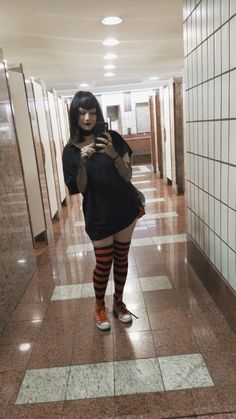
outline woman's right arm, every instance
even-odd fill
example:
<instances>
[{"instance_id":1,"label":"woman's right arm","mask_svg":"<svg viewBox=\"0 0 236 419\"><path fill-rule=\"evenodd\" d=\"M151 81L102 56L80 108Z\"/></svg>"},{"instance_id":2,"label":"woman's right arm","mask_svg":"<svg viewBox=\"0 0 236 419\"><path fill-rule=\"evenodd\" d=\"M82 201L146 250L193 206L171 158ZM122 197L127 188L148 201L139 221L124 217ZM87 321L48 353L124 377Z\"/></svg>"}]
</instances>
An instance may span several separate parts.
<instances>
[{"instance_id":1,"label":"woman's right arm","mask_svg":"<svg viewBox=\"0 0 236 419\"><path fill-rule=\"evenodd\" d=\"M77 176L77 182L78 188L80 192L85 193L87 186L88 181L87 170L87 161L96 151L94 147L94 143L93 143L81 148L80 164L79 169Z\"/></svg>"},{"instance_id":2,"label":"woman's right arm","mask_svg":"<svg viewBox=\"0 0 236 419\"><path fill-rule=\"evenodd\" d=\"M85 193L87 185L88 180L87 173L87 168L86 166L87 160L88 159L81 156L79 170L77 176L77 180L78 190L79 188L80 192Z\"/></svg>"}]
</instances>

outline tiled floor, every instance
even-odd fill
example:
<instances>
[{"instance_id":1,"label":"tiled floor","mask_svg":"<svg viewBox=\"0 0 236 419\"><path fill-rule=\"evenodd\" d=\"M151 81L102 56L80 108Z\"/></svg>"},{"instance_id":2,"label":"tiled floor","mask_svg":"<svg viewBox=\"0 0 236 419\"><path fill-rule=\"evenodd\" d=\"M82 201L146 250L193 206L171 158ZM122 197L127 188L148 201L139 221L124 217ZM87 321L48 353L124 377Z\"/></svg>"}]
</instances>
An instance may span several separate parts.
<instances>
[{"instance_id":1,"label":"tiled floor","mask_svg":"<svg viewBox=\"0 0 236 419\"><path fill-rule=\"evenodd\" d=\"M94 258L91 245L84 231L80 198L72 197L59 222L54 224L54 234L50 239L48 247L43 247L37 251L38 268L0 339L0 419L80 419L150 419L192 417L211 419L236 419L236 337L188 263L186 249L185 197L181 196L176 197L169 186L152 174L148 166L134 166L134 183L146 194L147 215L138 221L134 234L130 254L129 275L125 290L125 301L129 309L139 317L130 325L123 325L111 317L112 327L110 331L102 332L95 327L93 321L94 303L92 277ZM111 274L106 300L108 308L112 305L113 282Z\"/></svg>"}]
</instances>

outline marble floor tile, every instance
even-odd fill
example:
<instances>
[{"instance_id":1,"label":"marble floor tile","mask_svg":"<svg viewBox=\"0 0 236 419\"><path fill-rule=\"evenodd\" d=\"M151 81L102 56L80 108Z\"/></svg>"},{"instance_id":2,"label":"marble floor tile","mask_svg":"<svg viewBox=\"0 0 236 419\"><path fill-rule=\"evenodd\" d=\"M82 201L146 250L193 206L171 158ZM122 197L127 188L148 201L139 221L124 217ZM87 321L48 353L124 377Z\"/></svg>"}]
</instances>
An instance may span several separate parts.
<instances>
[{"instance_id":1,"label":"marble floor tile","mask_svg":"<svg viewBox=\"0 0 236 419\"><path fill-rule=\"evenodd\" d=\"M175 212L164 212L162 213L148 213L144 215L143 220L159 219L166 218L178 217L178 214Z\"/></svg>"},{"instance_id":2,"label":"marble floor tile","mask_svg":"<svg viewBox=\"0 0 236 419\"><path fill-rule=\"evenodd\" d=\"M52 301L57 300L67 300L71 299L82 298L82 284L77 284L71 285L60 285L55 287L51 298Z\"/></svg>"},{"instance_id":3,"label":"marble floor tile","mask_svg":"<svg viewBox=\"0 0 236 419\"><path fill-rule=\"evenodd\" d=\"M123 395L114 397L114 401L115 413L114 419L150 419L148 405L148 396L145 394L134 394L125 396Z\"/></svg>"},{"instance_id":4,"label":"marble floor tile","mask_svg":"<svg viewBox=\"0 0 236 419\"><path fill-rule=\"evenodd\" d=\"M191 390L183 390L179 391L171 391L159 393L150 394L148 401L149 409L149 415L150 419L170 419L168 418L178 419L182 418L187 419L191 419L195 418L194 413L192 397Z\"/></svg>"},{"instance_id":5,"label":"marble floor tile","mask_svg":"<svg viewBox=\"0 0 236 419\"><path fill-rule=\"evenodd\" d=\"M153 242L156 244L174 243L184 242L187 241L187 237L186 234L179 234L175 235L161 236L152 237Z\"/></svg>"},{"instance_id":6,"label":"marble floor tile","mask_svg":"<svg viewBox=\"0 0 236 419\"><path fill-rule=\"evenodd\" d=\"M150 237L146 237L148 238L142 238L132 239L131 244L131 246L136 247L136 246L140 246L153 245L154 244L152 238Z\"/></svg>"},{"instance_id":7,"label":"marble floor tile","mask_svg":"<svg viewBox=\"0 0 236 419\"><path fill-rule=\"evenodd\" d=\"M89 330L80 329L76 330L74 337L73 350L71 361L71 365L91 364L98 363L113 362L113 336L111 331L108 331L101 334L97 327Z\"/></svg>"},{"instance_id":8,"label":"marble floor tile","mask_svg":"<svg viewBox=\"0 0 236 419\"><path fill-rule=\"evenodd\" d=\"M16 405L31 403L35 403L65 400L66 387L68 379L70 367L59 367L57 368L39 369L31 370L27 370L23 381L16 401Z\"/></svg>"},{"instance_id":9,"label":"marble floor tile","mask_svg":"<svg viewBox=\"0 0 236 419\"><path fill-rule=\"evenodd\" d=\"M75 366L71 366L66 395L66 400L71 400L100 397L106 397L114 395L114 374L113 363L107 362L108 363L91 364L87 365Z\"/></svg>"},{"instance_id":10,"label":"marble floor tile","mask_svg":"<svg viewBox=\"0 0 236 419\"><path fill-rule=\"evenodd\" d=\"M142 291L149 291L165 289L171 289L172 287L171 283L168 277L169 276L163 275L159 275L161 276L145 277L140 278L140 280Z\"/></svg>"},{"instance_id":11,"label":"marble floor tile","mask_svg":"<svg viewBox=\"0 0 236 419\"><path fill-rule=\"evenodd\" d=\"M160 329L152 331L154 342L156 349L156 356L165 356L180 355L194 353L199 353L199 348L193 334L191 327L184 327L180 326L178 327L171 327L163 329ZM207 363L210 374L211 372ZM212 378L215 377L211 374Z\"/></svg>"},{"instance_id":12,"label":"marble floor tile","mask_svg":"<svg viewBox=\"0 0 236 419\"><path fill-rule=\"evenodd\" d=\"M53 301L66 300L74 299L93 298L95 294L94 293L94 288L93 283L83 283L85 284L63 285L55 286L51 300ZM107 287L106 291L106 295L112 295L114 291L114 286L113 281L109 281ZM127 284L125 291L126 292L132 292L131 288L132 284Z\"/></svg>"},{"instance_id":13,"label":"marble floor tile","mask_svg":"<svg viewBox=\"0 0 236 419\"><path fill-rule=\"evenodd\" d=\"M147 192L153 192L158 190L155 188L140 188L140 191L144 193L145 194Z\"/></svg>"},{"instance_id":14,"label":"marble floor tile","mask_svg":"<svg viewBox=\"0 0 236 419\"><path fill-rule=\"evenodd\" d=\"M160 369L156 358L149 358L147 359L143 359L124 361L114 362L115 388L115 395L119 395L140 393L155 392L164 390Z\"/></svg>"},{"instance_id":15,"label":"marble floor tile","mask_svg":"<svg viewBox=\"0 0 236 419\"><path fill-rule=\"evenodd\" d=\"M34 342L37 337L40 331L42 321L41 320L37 320L35 321L10 322L5 329L2 335L1 336L1 342L2 346L4 344L8 345L13 344L22 344L26 342Z\"/></svg>"},{"instance_id":16,"label":"marble floor tile","mask_svg":"<svg viewBox=\"0 0 236 419\"><path fill-rule=\"evenodd\" d=\"M133 181L132 184L136 185L150 183L152 182L149 180L143 180L139 181Z\"/></svg>"},{"instance_id":17,"label":"marble floor tile","mask_svg":"<svg viewBox=\"0 0 236 419\"><path fill-rule=\"evenodd\" d=\"M133 174L132 179L135 178L141 178L142 176L142 178L147 176L144 174ZM137 173L139 172L134 172Z\"/></svg>"},{"instance_id":18,"label":"marble floor tile","mask_svg":"<svg viewBox=\"0 0 236 419\"><path fill-rule=\"evenodd\" d=\"M114 397L104 397L106 398L100 397L102 398L86 399L75 400L69 401L65 401L64 404L63 414L61 419L114 419L113 412L114 414Z\"/></svg>"},{"instance_id":19,"label":"marble floor tile","mask_svg":"<svg viewBox=\"0 0 236 419\"><path fill-rule=\"evenodd\" d=\"M79 254L82 252L93 251L93 247L92 243L85 243L83 244L79 244L71 245L67 246L66 253L70 253Z\"/></svg>"},{"instance_id":20,"label":"marble floor tile","mask_svg":"<svg viewBox=\"0 0 236 419\"><path fill-rule=\"evenodd\" d=\"M63 410L63 401L59 402L48 402L31 404L21 405L16 405L11 413L10 419L42 419L46 418L51 419L61 419Z\"/></svg>"},{"instance_id":21,"label":"marble floor tile","mask_svg":"<svg viewBox=\"0 0 236 419\"><path fill-rule=\"evenodd\" d=\"M67 366L69 365L71 358L72 351L73 345L73 337L68 334L61 336L61 335L54 337L49 336L45 343L45 337L40 337L34 345L32 353L26 369L37 369Z\"/></svg>"},{"instance_id":22,"label":"marble floor tile","mask_svg":"<svg viewBox=\"0 0 236 419\"><path fill-rule=\"evenodd\" d=\"M148 358L155 357L155 348L151 331L144 331L130 332L129 329L125 329L123 333L117 334L114 335L114 360L116 361L137 359L140 358Z\"/></svg>"},{"instance_id":23,"label":"marble floor tile","mask_svg":"<svg viewBox=\"0 0 236 419\"><path fill-rule=\"evenodd\" d=\"M145 200L146 204L156 203L159 202L165 202L165 198L161 198L161 197L159 198L150 198Z\"/></svg>"},{"instance_id":24,"label":"marble floor tile","mask_svg":"<svg viewBox=\"0 0 236 419\"><path fill-rule=\"evenodd\" d=\"M138 166L134 166L134 170L137 171L141 172L142 173L147 173L151 172L150 168L148 166L144 165L140 165Z\"/></svg>"},{"instance_id":25,"label":"marble floor tile","mask_svg":"<svg viewBox=\"0 0 236 419\"><path fill-rule=\"evenodd\" d=\"M165 388L167 390L175 390L214 386L214 384L201 354L196 353L196 354L179 355L175 356L161 357L158 358Z\"/></svg>"}]
</instances>

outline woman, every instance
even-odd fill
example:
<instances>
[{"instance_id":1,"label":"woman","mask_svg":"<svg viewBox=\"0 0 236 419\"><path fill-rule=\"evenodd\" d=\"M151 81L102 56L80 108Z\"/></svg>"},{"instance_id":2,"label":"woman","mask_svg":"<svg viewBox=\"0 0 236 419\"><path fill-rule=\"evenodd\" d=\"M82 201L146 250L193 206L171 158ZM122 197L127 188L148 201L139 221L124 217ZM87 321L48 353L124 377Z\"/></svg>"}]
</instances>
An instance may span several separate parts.
<instances>
[{"instance_id":1,"label":"woman","mask_svg":"<svg viewBox=\"0 0 236 419\"><path fill-rule=\"evenodd\" d=\"M96 98L92 93L80 91L76 93L71 103L69 116L70 122L70 139L63 152L63 166L65 182L71 194L83 193L83 209L86 231L93 244L96 261L93 278L96 301L94 317L97 327L102 330L108 330L111 326L104 299L112 263L114 263L114 276L115 290L113 302L113 314L123 323L132 322L132 314L126 307L123 301L123 291L126 280L128 268L128 254L132 235L139 213L139 207L136 195L130 182L132 175L132 170L130 162L131 149L122 137L116 131L109 131L96 138L94 134L95 123L104 121L100 106Z\"/></svg>"}]
</instances>

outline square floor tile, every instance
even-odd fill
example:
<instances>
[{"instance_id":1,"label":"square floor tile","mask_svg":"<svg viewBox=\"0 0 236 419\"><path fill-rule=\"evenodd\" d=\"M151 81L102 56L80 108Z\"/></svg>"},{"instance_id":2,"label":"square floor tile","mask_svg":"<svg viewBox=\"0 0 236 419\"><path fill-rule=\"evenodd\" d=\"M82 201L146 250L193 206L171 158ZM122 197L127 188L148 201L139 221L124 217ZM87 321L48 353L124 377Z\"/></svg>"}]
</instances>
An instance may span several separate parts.
<instances>
[{"instance_id":1,"label":"square floor tile","mask_svg":"<svg viewBox=\"0 0 236 419\"><path fill-rule=\"evenodd\" d=\"M160 236L152 237L153 241L155 244L159 244L172 243L183 242L187 241L187 237L186 234L178 234L176 235Z\"/></svg>"},{"instance_id":2,"label":"square floor tile","mask_svg":"<svg viewBox=\"0 0 236 419\"><path fill-rule=\"evenodd\" d=\"M165 388L167 390L174 390L196 388L203 387L214 386L214 384L201 354L194 354L180 355L176 356L160 357L158 358L163 379Z\"/></svg>"},{"instance_id":3,"label":"square floor tile","mask_svg":"<svg viewBox=\"0 0 236 419\"><path fill-rule=\"evenodd\" d=\"M81 298L86 298L93 297L95 296L94 287L93 283L84 283L82 286L82 291ZM112 295L112 294L114 290L113 284L110 280L107 285L106 294L107 295Z\"/></svg>"},{"instance_id":4,"label":"square floor tile","mask_svg":"<svg viewBox=\"0 0 236 419\"><path fill-rule=\"evenodd\" d=\"M161 213L148 213L144 215L144 220L160 219L165 218L169 218L176 217L179 215L175 212L165 212Z\"/></svg>"},{"instance_id":5,"label":"square floor tile","mask_svg":"<svg viewBox=\"0 0 236 419\"><path fill-rule=\"evenodd\" d=\"M90 364L86 365L76 366L72 366L70 372L67 390L66 395L66 400L71 400L91 398L114 396L114 371L112 362L108 362L106 363Z\"/></svg>"},{"instance_id":6,"label":"square floor tile","mask_svg":"<svg viewBox=\"0 0 236 419\"><path fill-rule=\"evenodd\" d=\"M82 294L82 284L75 284L71 285L63 285L55 286L51 299L52 300L63 300L76 299L81 298Z\"/></svg>"},{"instance_id":7,"label":"square floor tile","mask_svg":"<svg viewBox=\"0 0 236 419\"><path fill-rule=\"evenodd\" d=\"M68 378L70 367L59 367L57 368L39 369L31 370L27 370L24 378L16 401L15 405L30 403L35 403L64 400L66 391L66 386Z\"/></svg>"},{"instance_id":8,"label":"square floor tile","mask_svg":"<svg viewBox=\"0 0 236 419\"><path fill-rule=\"evenodd\" d=\"M161 276L145 277L140 278L140 280L142 291L151 291L156 290L171 289L172 287L171 283L167 275L161 275Z\"/></svg>"},{"instance_id":9,"label":"square floor tile","mask_svg":"<svg viewBox=\"0 0 236 419\"><path fill-rule=\"evenodd\" d=\"M160 197L161 198L153 198L147 199L145 200L146 204L161 202L165 202L165 199Z\"/></svg>"},{"instance_id":10,"label":"square floor tile","mask_svg":"<svg viewBox=\"0 0 236 419\"><path fill-rule=\"evenodd\" d=\"M149 180L143 180L139 181L133 181L132 183L135 185L147 183L151 183L151 181Z\"/></svg>"},{"instance_id":11,"label":"square floor tile","mask_svg":"<svg viewBox=\"0 0 236 419\"><path fill-rule=\"evenodd\" d=\"M139 190L145 194L146 192L150 192L157 191L157 189L155 188L143 188Z\"/></svg>"},{"instance_id":12,"label":"square floor tile","mask_svg":"<svg viewBox=\"0 0 236 419\"><path fill-rule=\"evenodd\" d=\"M152 245L154 244L152 238L150 237L146 237L148 238L142 238L132 239L131 246L135 246L133 247L140 246Z\"/></svg>"},{"instance_id":13,"label":"square floor tile","mask_svg":"<svg viewBox=\"0 0 236 419\"><path fill-rule=\"evenodd\" d=\"M144 165L140 165L135 167L138 167L140 172L144 173L151 172L151 171L148 166Z\"/></svg>"},{"instance_id":14,"label":"square floor tile","mask_svg":"<svg viewBox=\"0 0 236 419\"><path fill-rule=\"evenodd\" d=\"M85 244L71 245L67 246L66 253L71 253L78 254L82 252L92 251L93 250L93 246L92 243L83 243Z\"/></svg>"},{"instance_id":15,"label":"square floor tile","mask_svg":"<svg viewBox=\"0 0 236 419\"><path fill-rule=\"evenodd\" d=\"M141 359L125 361L119 361L114 363L115 383L115 395L120 395L140 393L155 392L164 390L163 383L159 366L156 358L150 358L146 359Z\"/></svg>"}]
</instances>

